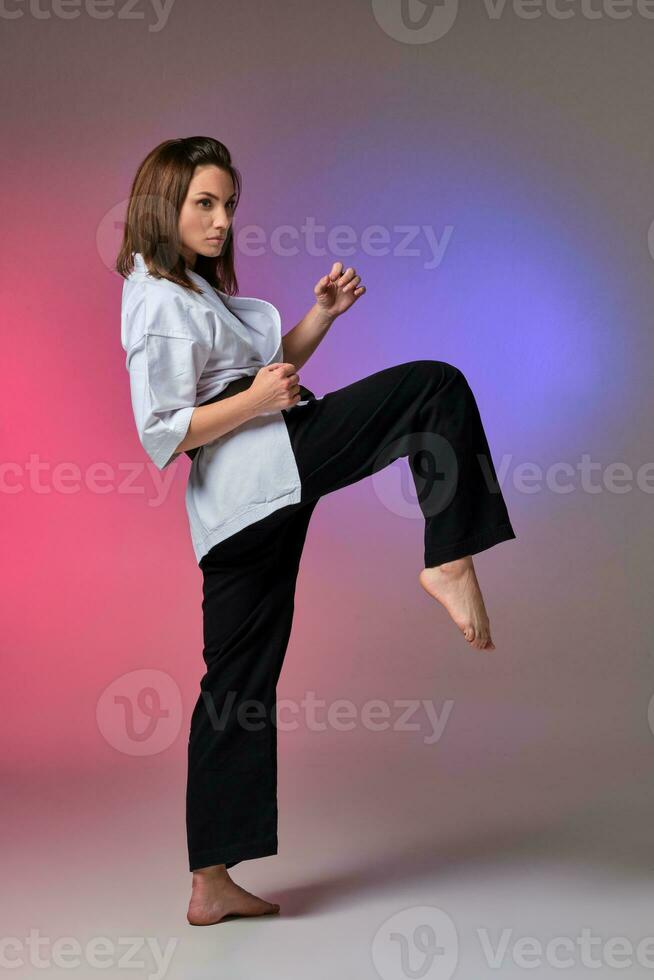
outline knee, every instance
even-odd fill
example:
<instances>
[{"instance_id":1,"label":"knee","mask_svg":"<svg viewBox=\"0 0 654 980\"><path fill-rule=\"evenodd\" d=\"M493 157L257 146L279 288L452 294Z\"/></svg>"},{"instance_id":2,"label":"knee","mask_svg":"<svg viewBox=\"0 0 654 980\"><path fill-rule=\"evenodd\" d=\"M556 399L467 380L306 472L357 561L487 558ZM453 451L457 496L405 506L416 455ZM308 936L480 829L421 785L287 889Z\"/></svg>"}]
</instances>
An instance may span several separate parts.
<instances>
[{"instance_id":1,"label":"knee","mask_svg":"<svg viewBox=\"0 0 654 980\"><path fill-rule=\"evenodd\" d=\"M412 362L414 366L414 371L422 377L426 383L435 382L441 385L447 382L468 383L462 371L451 363L440 360L423 359Z\"/></svg>"}]
</instances>

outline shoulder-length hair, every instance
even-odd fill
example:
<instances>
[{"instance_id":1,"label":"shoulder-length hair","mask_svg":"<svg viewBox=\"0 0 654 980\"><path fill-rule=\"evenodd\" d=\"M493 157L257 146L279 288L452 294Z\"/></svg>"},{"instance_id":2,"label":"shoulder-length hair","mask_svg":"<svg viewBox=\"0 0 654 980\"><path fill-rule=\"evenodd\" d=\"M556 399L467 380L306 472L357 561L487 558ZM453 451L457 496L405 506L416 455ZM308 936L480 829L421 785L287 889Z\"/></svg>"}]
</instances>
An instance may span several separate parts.
<instances>
[{"instance_id":1,"label":"shoulder-length hair","mask_svg":"<svg viewBox=\"0 0 654 980\"><path fill-rule=\"evenodd\" d=\"M123 239L116 263L116 271L125 278L134 270L133 253L141 253L150 274L155 278L165 278L198 293L200 289L188 276L178 231L178 218L195 170L197 166L214 165L229 173L234 184L237 207L241 191L241 174L232 164L229 150L224 144L210 137L191 137L167 140L155 147L140 164L133 182L128 204ZM215 288L233 296L239 291L234 265L234 248L232 226L218 258L197 255L194 270Z\"/></svg>"}]
</instances>

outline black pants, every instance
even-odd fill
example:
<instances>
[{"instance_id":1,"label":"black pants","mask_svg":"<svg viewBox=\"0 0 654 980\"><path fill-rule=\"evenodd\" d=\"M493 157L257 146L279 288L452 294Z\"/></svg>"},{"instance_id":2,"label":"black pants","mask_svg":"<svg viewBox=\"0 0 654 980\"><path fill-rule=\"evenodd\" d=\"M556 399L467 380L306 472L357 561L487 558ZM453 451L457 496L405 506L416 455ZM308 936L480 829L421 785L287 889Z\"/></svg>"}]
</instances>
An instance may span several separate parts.
<instances>
[{"instance_id":1,"label":"black pants","mask_svg":"<svg viewBox=\"0 0 654 980\"><path fill-rule=\"evenodd\" d=\"M318 498L371 475L401 457L407 457L425 523L424 567L476 553L516 536L510 522L474 396L461 370L443 361L418 360L392 366L318 398L304 388L301 395L311 401L283 411L302 484L301 502L283 507L215 545L199 564L203 574L204 660L207 668L192 716L188 750L186 818L190 870L223 863L229 868L242 860L277 854L277 731L275 723L275 693L292 626L296 580L310 518Z\"/></svg>"}]
</instances>

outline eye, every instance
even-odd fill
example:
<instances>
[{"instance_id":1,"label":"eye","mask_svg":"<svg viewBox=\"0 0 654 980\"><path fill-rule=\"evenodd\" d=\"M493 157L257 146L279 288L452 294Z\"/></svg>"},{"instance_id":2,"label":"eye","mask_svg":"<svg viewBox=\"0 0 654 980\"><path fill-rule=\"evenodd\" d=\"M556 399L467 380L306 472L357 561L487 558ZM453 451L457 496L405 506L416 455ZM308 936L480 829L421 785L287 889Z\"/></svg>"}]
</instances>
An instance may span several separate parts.
<instances>
[{"instance_id":1,"label":"eye","mask_svg":"<svg viewBox=\"0 0 654 980\"><path fill-rule=\"evenodd\" d=\"M206 202L211 206L212 202L210 198L205 198L198 200L197 204L202 205ZM234 210L236 203L233 199L227 203L226 207L232 210Z\"/></svg>"}]
</instances>

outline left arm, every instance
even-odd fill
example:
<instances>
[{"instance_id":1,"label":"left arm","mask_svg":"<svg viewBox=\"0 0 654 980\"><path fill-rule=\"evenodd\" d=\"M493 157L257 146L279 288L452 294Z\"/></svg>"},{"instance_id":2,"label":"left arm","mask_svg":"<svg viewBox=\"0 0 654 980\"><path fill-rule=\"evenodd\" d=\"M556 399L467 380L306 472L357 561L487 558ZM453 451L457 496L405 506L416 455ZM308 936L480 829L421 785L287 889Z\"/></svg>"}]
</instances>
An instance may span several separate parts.
<instances>
[{"instance_id":1,"label":"left arm","mask_svg":"<svg viewBox=\"0 0 654 980\"><path fill-rule=\"evenodd\" d=\"M284 362L293 364L298 371L304 365L326 335L335 318L327 315L315 304L304 317L289 331L282 338Z\"/></svg>"},{"instance_id":2,"label":"left arm","mask_svg":"<svg viewBox=\"0 0 654 980\"><path fill-rule=\"evenodd\" d=\"M358 285L360 279L353 268L343 269L341 263L334 263L329 275L322 277L314 288L316 303L295 326L282 337L284 362L293 364L297 371L307 362L325 336L337 316L349 309L358 298L366 292L365 287Z\"/></svg>"}]
</instances>

